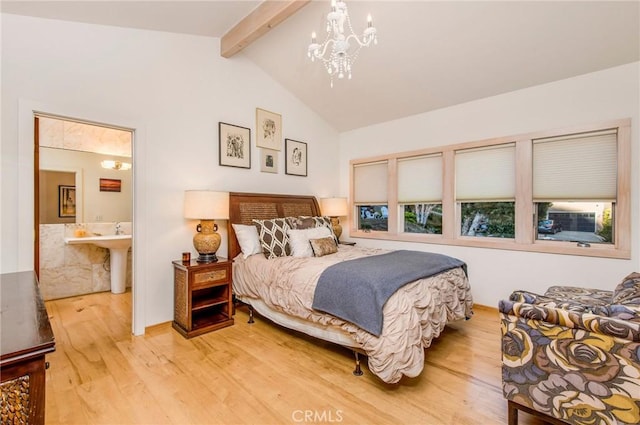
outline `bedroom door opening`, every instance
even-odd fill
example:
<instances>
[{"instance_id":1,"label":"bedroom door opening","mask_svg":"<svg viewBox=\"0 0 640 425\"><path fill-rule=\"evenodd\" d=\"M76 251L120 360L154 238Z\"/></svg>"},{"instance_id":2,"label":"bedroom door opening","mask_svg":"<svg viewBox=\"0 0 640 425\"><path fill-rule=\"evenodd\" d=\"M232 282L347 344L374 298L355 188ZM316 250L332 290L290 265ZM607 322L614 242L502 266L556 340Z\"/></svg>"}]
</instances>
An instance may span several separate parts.
<instances>
[{"instance_id":1,"label":"bedroom door opening","mask_svg":"<svg viewBox=\"0 0 640 425\"><path fill-rule=\"evenodd\" d=\"M34 267L40 283L40 290L45 300L64 298L112 290L112 274L110 258L112 250L98 247L92 243L83 243L82 237L97 235L131 234L133 240L133 130L89 122L78 119L35 113L34 118L35 165L34 188ZM126 257L126 293L112 295L130 297L133 286L133 250L128 250ZM73 237L78 244L68 244ZM133 311L129 311L129 321L133 316Z\"/></svg>"}]
</instances>

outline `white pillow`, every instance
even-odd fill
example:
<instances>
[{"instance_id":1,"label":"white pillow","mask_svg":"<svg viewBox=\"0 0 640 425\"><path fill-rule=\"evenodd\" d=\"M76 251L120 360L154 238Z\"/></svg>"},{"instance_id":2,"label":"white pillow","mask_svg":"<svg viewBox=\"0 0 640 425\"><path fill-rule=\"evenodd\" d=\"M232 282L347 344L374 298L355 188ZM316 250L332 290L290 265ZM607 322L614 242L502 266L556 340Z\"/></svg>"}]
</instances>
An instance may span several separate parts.
<instances>
[{"instance_id":1,"label":"white pillow","mask_svg":"<svg viewBox=\"0 0 640 425\"><path fill-rule=\"evenodd\" d=\"M257 229L254 225L232 224L234 230L243 255L245 259L252 255L262 253L262 249Z\"/></svg>"},{"instance_id":2,"label":"white pillow","mask_svg":"<svg viewBox=\"0 0 640 425\"><path fill-rule=\"evenodd\" d=\"M291 255L294 257L313 257L314 253L310 243L310 239L316 239L331 236L331 230L326 227L315 227L317 228L301 229L288 229L287 233L289 237L289 241L291 248Z\"/></svg>"}]
</instances>

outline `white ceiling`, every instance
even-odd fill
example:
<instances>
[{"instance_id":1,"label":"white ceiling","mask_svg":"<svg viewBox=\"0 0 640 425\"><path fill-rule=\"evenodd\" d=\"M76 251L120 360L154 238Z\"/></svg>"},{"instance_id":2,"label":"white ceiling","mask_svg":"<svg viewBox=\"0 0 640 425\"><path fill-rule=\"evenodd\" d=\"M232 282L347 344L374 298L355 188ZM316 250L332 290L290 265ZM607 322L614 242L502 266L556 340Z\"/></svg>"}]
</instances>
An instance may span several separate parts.
<instances>
[{"instance_id":1,"label":"white ceiling","mask_svg":"<svg viewBox=\"0 0 640 425\"><path fill-rule=\"evenodd\" d=\"M63 1L53 0L1 0L0 7L3 13L7 13L54 19L114 26L180 33L216 37L220 37L262 2L243 0L237 1L226 1L152 0L148 1L130 0L109 0L105 1L95 0Z\"/></svg>"},{"instance_id":2,"label":"white ceiling","mask_svg":"<svg viewBox=\"0 0 640 425\"><path fill-rule=\"evenodd\" d=\"M322 34L330 0L315 0L240 53L256 63L339 131L344 131L570 77L640 60L640 2L636 1L488 1L347 1L355 32L363 31L367 12L372 14L379 38L378 45L362 50L353 70L353 80L336 80L332 90L324 66L309 61L305 53L312 31ZM258 5L258 1L72 1L17 1L2 1L2 12L84 22L219 37Z\"/></svg>"}]
</instances>

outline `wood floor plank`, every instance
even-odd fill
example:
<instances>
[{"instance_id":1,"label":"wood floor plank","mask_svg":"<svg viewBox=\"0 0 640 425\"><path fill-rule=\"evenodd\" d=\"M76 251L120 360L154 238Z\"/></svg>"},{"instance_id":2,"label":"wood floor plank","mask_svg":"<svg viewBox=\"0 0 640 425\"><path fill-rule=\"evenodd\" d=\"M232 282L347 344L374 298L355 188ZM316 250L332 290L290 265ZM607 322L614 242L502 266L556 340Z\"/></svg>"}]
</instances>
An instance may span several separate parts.
<instances>
[{"instance_id":1,"label":"wood floor plank","mask_svg":"<svg viewBox=\"0 0 640 425\"><path fill-rule=\"evenodd\" d=\"M186 340L167 323L149 328L144 336L135 337L130 334L131 292L118 295L103 293L46 302L56 341L56 352L46 357L51 366L47 373L46 422L52 424L295 424L299 423L465 425L506 424L506 402L503 398L500 377L500 332L497 309L479 308L472 319L449 325L425 352L425 369L418 378L405 378L398 384L385 384L369 372L363 359L364 376L353 377L353 355L349 350L284 329L258 316L254 325L247 324L247 309L238 308L234 326ZM541 421L521 413L520 425L540 425Z\"/></svg>"}]
</instances>

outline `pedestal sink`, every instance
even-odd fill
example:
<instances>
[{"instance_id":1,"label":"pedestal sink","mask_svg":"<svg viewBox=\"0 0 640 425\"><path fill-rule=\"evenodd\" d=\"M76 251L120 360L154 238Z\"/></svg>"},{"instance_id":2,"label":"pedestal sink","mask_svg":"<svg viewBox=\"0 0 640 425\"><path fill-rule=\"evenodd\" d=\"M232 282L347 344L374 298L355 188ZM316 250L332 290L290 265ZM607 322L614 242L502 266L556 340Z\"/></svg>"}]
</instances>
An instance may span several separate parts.
<instances>
[{"instance_id":1,"label":"pedestal sink","mask_svg":"<svg viewBox=\"0 0 640 425\"><path fill-rule=\"evenodd\" d=\"M75 244L93 244L99 247L110 249L111 290L114 294L124 293L126 289L126 277L127 255L128 250L131 245L132 235L102 235L100 236L72 237L67 237L64 239L66 244L74 245Z\"/></svg>"}]
</instances>

